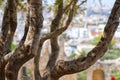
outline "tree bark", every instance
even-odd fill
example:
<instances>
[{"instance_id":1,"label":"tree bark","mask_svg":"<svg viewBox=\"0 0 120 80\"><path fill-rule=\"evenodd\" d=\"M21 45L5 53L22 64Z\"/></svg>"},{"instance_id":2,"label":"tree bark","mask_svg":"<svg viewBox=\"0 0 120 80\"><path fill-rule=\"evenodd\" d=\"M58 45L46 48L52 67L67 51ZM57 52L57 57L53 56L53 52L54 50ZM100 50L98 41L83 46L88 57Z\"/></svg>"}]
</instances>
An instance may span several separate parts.
<instances>
[{"instance_id":1,"label":"tree bark","mask_svg":"<svg viewBox=\"0 0 120 80\"><path fill-rule=\"evenodd\" d=\"M34 77L35 79L33 80L40 80L41 78L41 76L39 70L39 57L40 55L39 50L40 52L42 48L42 44L40 48L39 47L39 41L41 29L43 26L43 22L42 7L42 0L30 0L30 4L29 2L30 8L30 21L31 19L30 23L29 32L28 34L26 44L29 40L31 44L30 47L31 45L31 54L32 54L36 55L34 57Z\"/></svg>"},{"instance_id":2,"label":"tree bark","mask_svg":"<svg viewBox=\"0 0 120 80\"><path fill-rule=\"evenodd\" d=\"M8 54L11 50L11 48L13 40L14 34L16 30L17 26L17 2L18 4L17 0L13 0L11 3L11 0L8 0L8 4L9 10L8 8L9 16L9 20L8 27L8 31L5 42L4 47L4 52L3 50L4 55Z\"/></svg>"},{"instance_id":3,"label":"tree bark","mask_svg":"<svg viewBox=\"0 0 120 80\"><path fill-rule=\"evenodd\" d=\"M17 16L17 11L16 13L17 4L16 0L8 0L7 3L6 7L5 8L4 17L3 15L2 30L1 29L2 34L0 40L0 45L1 43L0 50L0 80L5 80L5 67L6 63L4 62L4 58L3 58L9 51L10 53L11 46L13 39L14 33L16 29L17 23L17 18L16 20Z\"/></svg>"},{"instance_id":4,"label":"tree bark","mask_svg":"<svg viewBox=\"0 0 120 80\"><path fill-rule=\"evenodd\" d=\"M5 71L3 66L1 70L0 68L0 80L5 80Z\"/></svg>"},{"instance_id":5,"label":"tree bark","mask_svg":"<svg viewBox=\"0 0 120 80\"><path fill-rule=\"evenodd\" d=\"M20 43L18 46L13 53L13 54L10 58L8 63L6 67L6 79L9 80L17 80L18 72L21 66L26 62L35 56L37 53L39 42L40 32L43 25L42 26L43 21L42 10L42 0L31 0L27 3L29 4L30 14L30 18L29 16L30 21L29 21L30 23L29 28L24 44L20 45Z\"/></svg>"},{"instance_id":6,"label":"tree bark","mask_svg":"<svg viewBox=\"0 0 120 80\"><path fill-rule=\"evenodd\" d=\"M56 37L50 39L51 47L51 52L46 68L46 72L50 73L48 72L50 72L50 69L51 71L54 66L59 54L59 47L57 39L57 35ZM51 32L53 32L59 28L60 21L62 17L63 13L63 0L61 0L58 6L58 10L57 15L56 15L54 20L52 21L51 26Z\"/></svg>"},{"instance_id":7,"label":"tree bark","mask_svg":"<svg viewBox=\"0 0 120 80\"><path fill-rule=\"evenodd\" d=\"M10 58L8 64L7 63L5 72L6 76L6 80L17 80L18 72L22 65L29 60L35 56L33 54L29 54L29 51L30 47L29 46L25 47L24 46L20 46L20 48L19 46Z\"/></svg>"},{"instance_id":8,"label":"tree bark","mask_svg":"<svg viewBox=\"0 0 120 80\"><path fill-rule=\"evenodd\" d=\"M58 80L58 78L54 76L50 75L52 74L52 70L54 70L55 64L59 54L59 50L58 39L57 41L58 36L56 37L55 37L57 34L57 33L55 34L54 35L54 36L55 38L51 38L51 54L46 68L46 72L43 78L46 80ZM61 2L61 4L58 8L58 14L57 15L53 21L51 27L51 32L53 32L57 30L60 30L58 29L59 27L60 21L63 14L63 10L64 10L62 7L63 4ZM74 14L74 9L77 2L77 0L73 1L73 4L71 4L70 8L71 6L71 9L69 11L68 18L64 27L62 28L61 29L58 33L59 33L60 32L61 33L67 29L71 22Z\"/></svg>"},{"instance_id":9,"label":"tree bark","mask_svg":"<svg viewBox=\"0 0 120 80\"><path fill-rule=\"evenodd\" d=\"M5 70L6 80L17 80L18 72L20 68L23 64L29 60L34 57L34 72L35 80L42 80L40 79L47 80L57 80L62 76L67 74L71 74L79 72L84 70L88 68L92 65L100 58L104 55L107 50L111 40L117 28L119 23L120 11L120 0L116 0L115 4L113 8L110 16L106 26L105 25L104 33L100 41L95 48L94 48L89 52L87 56L81 56L78 58L71 61L63 61L65 60L58 61L56 64L56 61L58 57L59 52L59 48L57 40L58 35L59 35L64 31L66 30L70 23L72 19L75 5L77 2L77 0L74 0L74 1L70 3L70 10L69 14L68 19L64 28L58 28L63 14L65 12L63 8L63 0L61 2L58 7L58 12L55 18L52 22L51 27L51 33L47 35L40 38L40 35L41 29L43 25L42 6L42 0L28 0L29 2L30 13L29 14L28 25L27 25L25 30L24 35L20 43L16 49L12 52L11 51L12 54L9 59L5 69L4 71L4 65L3 52L9 50L10 48L11 42L13 38L14 33L16 29L16 5L15 0L8 0L9 2L10 12L9 14L10 18L9 20L10 22L9 27L7 32L3 33L2 34L6 35L8 31L10 31L10 35L7 35L7 38L0 39L0 80L5 80L4 73ZM50 39L48 38L52 38L51 41L52 52L50 58L46 67L46 70L47 74L45 74L41 77L39 70L39 56L40 56L39 52L41 51L42 45L46 39ZM3 49L4 43L1 42L5 39L9 40L9 36L10 38L10 43L6 41L9 45L9 48ZM8 52L4 54L5 56ZM5 30L4 28L3 31Z\"/></svg>"},{"instance_id":10,"label":"tree bark","mask_svg":"<svg viewBox=\"0 0 120 80\"><path fill-rule=\"evenodd\" d=\"M116 31L119 24L120 10L120 0L116 0L116 1L113 8L110 16L104 30L104 33L100 41L96 46L96 47L91 50L87 55L88 56L78 56L80 57L76 59L71 61L64 61L62 60L57 62L55 67L53 71L51 72L51 76L55 76L56 78L56 80L60 78L62 76L67 74L71 74L75 73L80 72L87 69L88 68L92 65L100 58L104 55L108 48L111 40L114 35L115 31Z\"/></svg>"}]
</instances>

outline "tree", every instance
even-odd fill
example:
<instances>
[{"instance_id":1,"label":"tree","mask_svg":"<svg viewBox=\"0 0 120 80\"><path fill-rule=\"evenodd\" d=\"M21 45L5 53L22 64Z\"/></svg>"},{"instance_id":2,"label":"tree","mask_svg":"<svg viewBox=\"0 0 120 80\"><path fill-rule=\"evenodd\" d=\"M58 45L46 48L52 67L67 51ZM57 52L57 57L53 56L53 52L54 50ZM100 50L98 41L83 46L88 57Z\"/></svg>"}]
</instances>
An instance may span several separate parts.
<instances>
[{"instance_id":1,"label":"tree","mask_svg":"<svg viewBox=\"0 0 120 80\"><path fill-rule=\"evenodd\" d=\"M112 10L110 16L106 25L102 36L100 41L99 42L96 46L96 47L91 50L86 56L80 56L76 59L70 61L66 61L62 60L56 62L59 52L59 47L57 37L61 34L67 29L71 22L74 16L75 9L77 5L82 5L85 1L84 1L79 4L78 4L78 0L67 0L71 3L64 5L64 0L56 0L57 10L55 18L52 20L50 28L51 28L51 32L45 35L41 36L41 30L43 26L42 0L28 0L27 2L28 8L27 13L28 11L25 27L24 35L16 49L13 51L11 51L11 47L13 39L14 34L17 26L17 10L18 0L7 0L7 3L4 12L3 20L2 25L0 40L0 80L10 80L17 80L18 72L22 65L26 62L32 58L34 58L34 73L35 79L33 80L57 80L64 75L69 74L80 72L87 69L88 68L92 65L100 58L104 55L107 50L116 30L119 24L120 10L120 0L116 0L116 1ZM46 67L44 75L42 77L39 71L39 58L43 43L48 39L50 39L51 45L51 55L50 55L48 63ZM66 12L68 13L68 17L64 26L63 27L59 27L62 18L65 13Z\"/></svg>"}]
</instances>

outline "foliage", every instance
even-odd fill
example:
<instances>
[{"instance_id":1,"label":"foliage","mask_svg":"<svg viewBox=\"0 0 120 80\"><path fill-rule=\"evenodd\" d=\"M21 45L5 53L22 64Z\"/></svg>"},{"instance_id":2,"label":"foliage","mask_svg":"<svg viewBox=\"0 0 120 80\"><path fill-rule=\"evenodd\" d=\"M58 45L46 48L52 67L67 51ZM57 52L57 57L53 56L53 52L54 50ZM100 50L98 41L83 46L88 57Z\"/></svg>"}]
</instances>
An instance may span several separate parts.
<instances>
[{"instance_id":1,"label":"foliage","mask_svg":"<svg viewBox=\"0 0 120 80\"><path fill-rule=\"evenodd\" d=\"M22 0L18 2L18 9L16 10L24 12L28 11L27 10L27 6L26 8L27 4L27 3L22 1Z\"/></svg>"},{"instance_id":2,"label":"foliage","mask_svg":"<svg viewBox=\"0 0 120 80\"><path fill-rule=\"evenodd\" d=\"M86 53L86 51L84 50L79 51L78 49L77 53L73 53L68 57L72 59L79 57L77 56L81 55L85 55Z\"/></svg>"},{"instance_id":3,"label":"foliage","mask_svg":"<svg viewBox=\"0 0 120 80\"><path fill-rule=\"evenodd\" d=\"M71 58L75 58L77 56L75 55L77 54L73 53L68 57Z\"/></svg>"},{"instance_id":4,"label":"foliage","mask_svg":"<svg viewBox=\"0 0 120 80\"><path fill-rule=\"evenodd\" d=\"M3 1L4 0L0 0L0 5Z\"/></svg>"},{"instance_id":5,"label":"foliage","mask_svg":"<svg viewBox=\"0 0 120 80\"><path fill-rule=\"evenodd\" d=\"M110 49L109 49L105 55L101 58L101 60L112 59L114 59L119 58L120 54L120 49L115 47Z\"/></svg>"},{"instance_id":6,"label":"foliage","mask_svg":"<svg viewBox=\"0 0 120 80\"><path fill-rule=\"evenodd\" d=\"M27 76L31 78L32 78L32 74L30 69L28 68L26 68Z\"/></svg>"},{"instance_id":7,"label":"foliage","mask_svg":"<svg viewBox=\"0 0 120 80\"><path fill-rule=\"evenodd\" d=\"M78 80L87 80L86 77L86 71L81 71L83 72L78 73Z\"/></svg>"},{"instance_id":8,"label":"foliage","mask_svg":"<svg viewBox=\"0 0 120 80\"><path fill-rule=\"evenodd\" d=\"M100 35L96 37L92 40L91 41L90 43L93 45L95 45L100 41L101 37L101 35Z\"/></svg>"},{"instance_id":9,"label":"foliage","mask_svg":"<svg viewBox=\"0 0 120 80\"><path fill-rule=\"evenodd\" d=\"M117 71L112 71L112 75L116 77L115 78L116 80L120 80L120 72L116 70Z\"/></svg>"},{"instance_id":10,"label":"foliage","mask_svg":"<svg viewBox=\"0 0 120 80\"><path fill-rule=\"evenodd\" d=\"M60 0L56 0L55 5L60 5L58 4L62 1Z\"/></svg>"},{"instance_id":11,"label":"foliage","mask_svg":"<svg viewBox=\"0 0 120 80\"><path fill-rule=\"evenodd\" d=\"M12 44L11 49L14 50L17 46L18 45Z\"/></svg>"},{"instance_id":12,"label":"foliage","mask_svg":"<svg viewBox=\"0 0 120 80\"><path fill-rule=\"evenodd\" d=\"M86 51L84 50L79 51L77 52L81 54L81 55L85 55L86 53Z\"/></svg>"},{"instance_id":13,"label":"foliage","mask_svg":"<svg viewBox=\"0 0 120 80\"><path fill-rule=\"evenodd\" d=\"M100 40L102 35L99 35L92 40L89 42L93 45L97 45L97 44ZM113 38L110 44L110 48L113 47L113 46L115 42L114 38Z\"/></svg>"},{"instance_id":14,"label":"foliage","mask_svg":"<svg viewBox=\"0 0 120 80\"><path fill-rule=\"evenodd\" d=\"M0 0L0 9L5 9L3 8L4 6L5 1L4 0Z\"/></svg>"},{"instance_id":15,"label":"foliage","mask_svg":"<svg viewBox=\"0 0 120 80\"><path fill-rule=\"evenodd\" d=\"M119 58L120 55L119 52L120 52L120 49L116 47L113 47L108 50L105 55L101 58L101 60L107 60L107 59L116 59L116 58ZM77 58L79 55L85 55L89 50L81 50L81 51L78 51L78 54L75 53L73 53L69 56L70 59L74 59L74 58ZM79 55L78 54L79 54Z\"/></svg>"}]
</instances>

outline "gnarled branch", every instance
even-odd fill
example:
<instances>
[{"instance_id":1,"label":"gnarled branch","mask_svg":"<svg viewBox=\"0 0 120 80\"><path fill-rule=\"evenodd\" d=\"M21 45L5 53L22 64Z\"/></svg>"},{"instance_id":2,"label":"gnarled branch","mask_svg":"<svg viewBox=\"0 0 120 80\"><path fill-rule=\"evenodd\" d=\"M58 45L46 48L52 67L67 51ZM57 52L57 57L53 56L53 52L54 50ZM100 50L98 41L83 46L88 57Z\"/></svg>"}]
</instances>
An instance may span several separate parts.
<instances>
[{"instance_id":1,"label":"gnarled branch","mask_svg":"<svg viewBox=\"0 0 120 80\"><path fill-rule=\"evenodd\" d=\"M8 1L7 4L6 4L3 17L2 24L1 32L0 37L0 57L2 57L3 55L4 46L8 32L9 28L9 20L10 18L9 13L9 9L10 7L8 5ZM1 59L2 58L0 58L0 59Z\"/></svg>"},{"instance_id":2,"label":"gnarled branch","mask_svg":"<svg viewBox=\"0 0 120 80\"><path fill-rule=\"evenodd\" d=\"M67 29L71 22L73 18L74 12L74 8L75 7L71 8L69 13L68 18L64 27L59 28L52 32L45 35L41 37L40 42L41 43L48 39L49 39L59 36L61 34ZM74 6L75 6L75 5L74 4Z\"/></svg>"},{"instance_id":3,"label":"gnarled branch","mask_svg":"<svg viewBox=\"0 0 120 80\"><path fill-rule=\"evenodd\" d=\"M74 8L77 2L77 0L75 0L74 3L70 9L69 15L67 20L65 26L59 29L55 29L57 30L53 29L55 30L52 32L47 36L45 37L49 38L48 37L53 39L51 39L51 45L52 53L51 54L46 68L47 68L48 73L47 73L44 75L51 74L51 72L53 69L55 65L59 52L59 47L57 42L57 38L61 33L67 29L72 20L74 13ZM59 25L59 24L58 23L58 25ZM55 35L55 33L56 33L56 34ZM54 38L54 37L55 37L56 38ZM53 38L52 38L52 37L53 37Z\"/></svg>"},{"instance_id":4,"label":"gnarled branch","mask_svg":"<svg viewBox=\"0 0 120 80\"><path fill-rule=\"evenodd\" d=\"M116 1L112 10L111 14L107 23L104 30L104 33L100 41L96 46L96 47L91 50L87 55L88 56L81 56L78 58L74 60L70 61L59 61L57 62L55 67L53 71L51 72L52 74L50 75L55 76L56 76L56 80L57 79L62 76L66 74L71 74L82 71L88 68L92 65L100 58L104 55L108 48L111 40L114 35L115 32L119 24L119 22L112 23L117 20L118 22L120 15L120 8L119 4L120 6L120 1L118 0L116 0Z\"/></svg>"},{"instance_id":5,"label":"gnarled branch","mask_svg":"<svg viewBox=\"0 0 120 80\"><path fill-rule=\"evenodd\" d=\"M11 43L12 45L13 38L17 25L17 18L16 20L17 16L17 11L16 13L17 5L17 1L15 0L8 0L6 5L4 14L3 18L2 27L0 41L0 80L4 80L5 78L5 66L6 64L3 58L4 58L4 56L10 52L11 48Z\"/></svg>"},{"instance_id":6,"label":"gnarled branch","mask_svg":"<svg viewBox=\"0 0 120 80\"><path fill-rule=\"evenodd\" d=\"M14 34L16 30L17 26L17 0L11 0L13 1L9 0L8 0L8 4L9 10L8 8L9 16L9 20L8 27L8 31L5 42L4 47L4 55L5 55L11 51L11 47L13 40Z\"/></svg>"},{"instance_id":7,"label":"gnarled branch","mask_svg":"<svg viewBox=\"0 0 120 80\"><path fill-rule=\"evenodd\" d=\"M53 66L54 66L58 56L59 52L59 47L57 39L57 37L52 38L50 39L51 45L51 52L46 68L47 72L50 72L48 71L52 70ZM51 32L53 32L59 28L59 24L63 14L63 0L61 0L58 6L58 9L57 14L52 22L51 27Z\"/></svg>"}]
</instances>

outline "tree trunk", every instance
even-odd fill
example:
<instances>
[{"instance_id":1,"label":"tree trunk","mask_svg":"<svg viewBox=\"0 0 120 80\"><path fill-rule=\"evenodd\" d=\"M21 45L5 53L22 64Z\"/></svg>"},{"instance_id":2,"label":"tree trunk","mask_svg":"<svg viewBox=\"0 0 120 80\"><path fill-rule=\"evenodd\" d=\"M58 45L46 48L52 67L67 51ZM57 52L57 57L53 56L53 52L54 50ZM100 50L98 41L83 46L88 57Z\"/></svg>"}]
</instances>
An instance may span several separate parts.
<instances>
[{"instance_id":1,"label":"tree trunk","mask_svg":"<svg viewBox=\"0 0 120 80\"><path fill-rule=\"evenodd\" d=\"M13 38L17 25L17 10L16 12L17 6L17 1L15 0L7 0L7 2L4 13L2 25L1 34L2 34L0 38L1 42L0 40L0 45L2 41L2 44L4 45L0 46L0 80L5 80L5 68L6 62L4 60L4 56L9 53L11 49L11 45L13 40Z\"/></svg>"},{"instance_id":2,"label":"tree trunk","mask_svg":"<svg viewBox=\"0 0 120 80\"><path fill-rule=\"evenodd\" d=\"M13 65L16 67L13 67L13 66L8 64L6 71L5 69L6 75L6 80L17 80L19 68L15 65Z\"/></svg>"},{"instance_id":3,"label":"tree trunk","mask_svg":"<svg viewBox=\"0 0 120 80\"><path fill-rule=\"evenodd\" d=\"M27 0L30 1L29 5L30 10L29 21L27 22L31 22L29 24L29 28L24 32L26 32L23 40L24 40L23 44L19 44L17 48L11 53L13 53L8 62L6 66L6 67L3 67L4 60L2 63L2 59L3 55L1 57L2 48L1 46L0 48L0 80L5 80L5 77L4 77L6 74L6 80L17 80L19 70L22 65L29 60L34 57L35 59L34 64L35 62L34 72L35 80L57 80L61 77L67 74L71 74L79 72L84 70L88 68L92 65L100 58L105 54L112 38L113 37L119 23L120 11L120 6L117 5L120 5L120 0L116 0L116 2L104 31L104 35L102 36L101 40L94 49L93 49L85 56L81 56L71 61L66 61L62 60L57 62L56 61L58 57L59 51L59 47L57 41L57 37L59 36L53 35L54 36L51 40L52 52L46 68L46 73L45 73L42 78L39 71L39 58L40 54L37 54L38 49L43 47L42 46L42 44L40 48L39 42L41 29L43 25L42 10L42 0ZM51 33L53 33L56 31L60 32L59 31L58 29L61 18L63 14L63 7L63 3L61 3L58 7L58 14L54 20L53 21L51 27ZM63 31L67 29L67 27L70 23L72 19L73 15L74 8L77 0L74 0L72 8L70 11L66 25L66 27L64 27ZM12 10L11 10L12 8L9 10L11 11L10 14L9 14L11 17L9 22L12 24L10 24L12 28L16 26L16 21L15 14L15 17L12 13L13 10L15 10L15 9ZM12 36L10 41L12 41L15 29L14 30L10 29L11 30L13 34L9 35ZM8 4L11 5L14 9L13 5L12 6L14 0L7 0L11 3ZM15 23L14 25L11 23ZM1 43L0 42L0 47L1 45ZM9 47L11 44L10 42ZM8 37L10 36L8 35L7 35ZM64 0L60 0L62 1ZM56 34L58 34L57 32ZM46 39L48 39L47 37ZM5 68L5 70L3 69ZM48 36L49 38L49 35Z\"/></svg>"},{"instance_id":4,"label":"tree trunk","mask_svg":"<svg viewBox=\"0 0 120 80\"><path fill-rule=\"evenodd\" d=\"M5 72L4 68L1 68L0 71L0 80L5 80Z\"/></svg>"},{"instance_id":5,"label":"tree trunk","mask_svg":"<svg viewBox=\"0 0 120 80\"><path fill-rule=\"evenodd\" d=\"M27 46L28 47L19 46L15 51L12 56L11 56L7 65L6 66L5 75L6 73L6 80L17 80L18 72L21 67L24 63L28 61L32 58L33 58L33 54L29 54L29 48L31 47Z\"/></svg>"},{"instance_id":6,"label":"tree trunk","mask_svg":"<svg viewBox=\"0 0 120 80\"><path fill-rule=\"evenodd\" d=\"M26 39L24 39L25 41L24 43L20 45L20 43L18 46L13 53L13 54L10 58L8 63L6 67L6 79L9 80L17 80L18 72L21 66L26 62L35 56L37 53L39 42L39 40L41 29L43 25L42 26L43 21L42 10L42 0L29 0L31 1L27 0L30 2L28 2L30 11L29 20L30 24L29 22L29 29L27 33ZM40 79L35 79L38 80Z\"/></svg>"}]
</instances>

